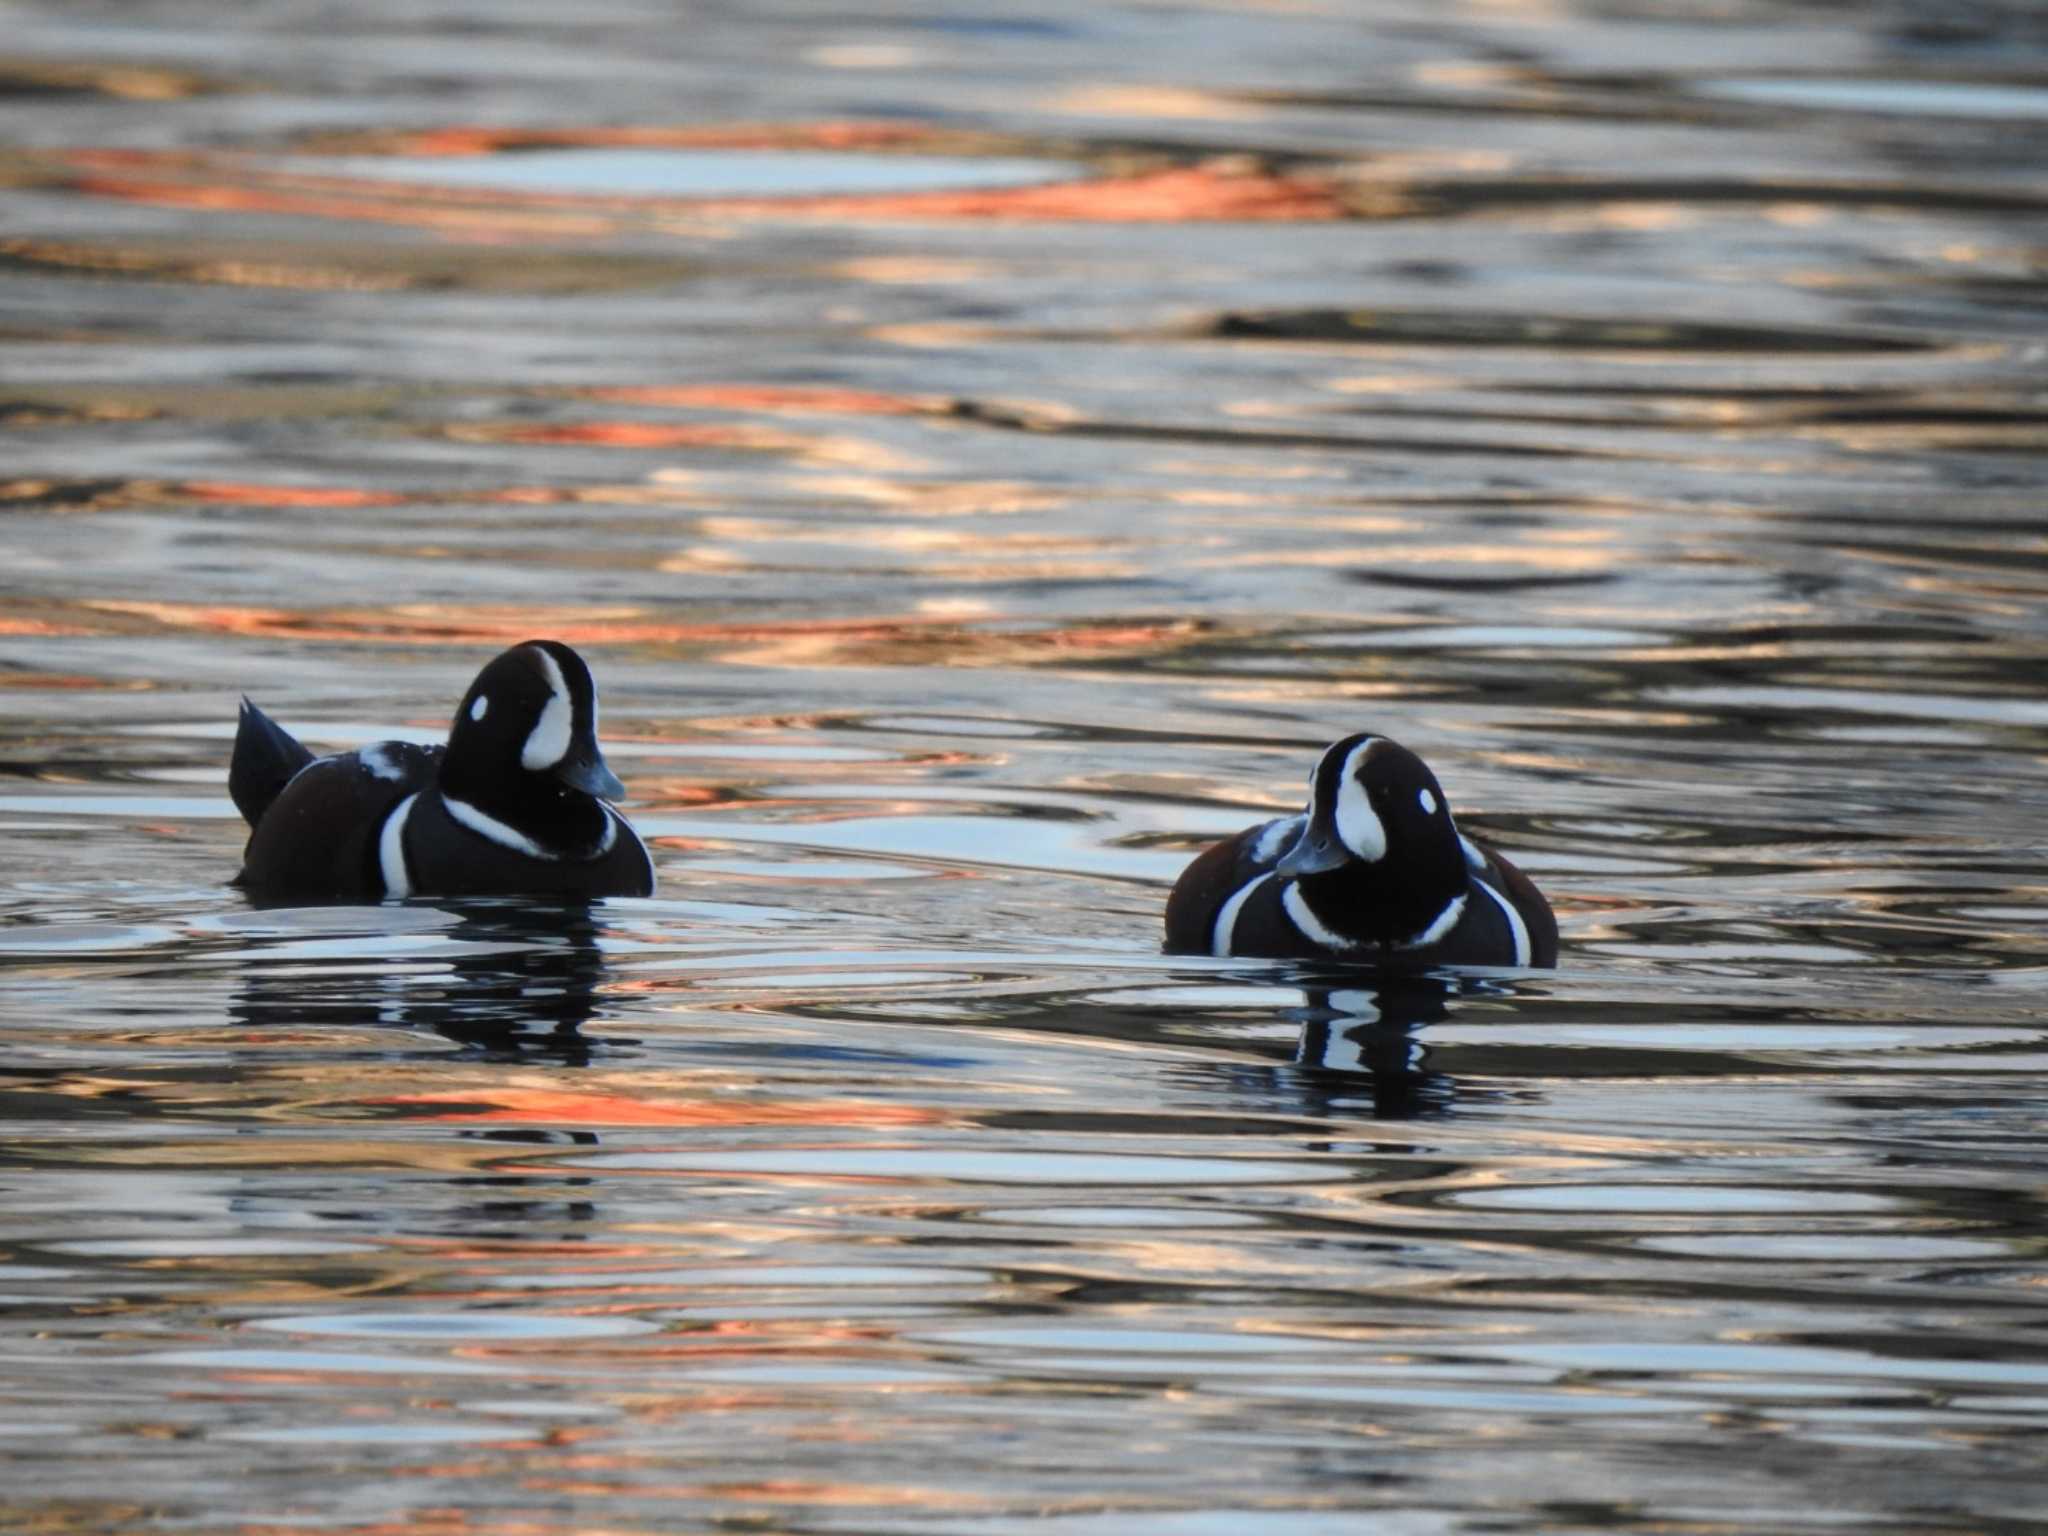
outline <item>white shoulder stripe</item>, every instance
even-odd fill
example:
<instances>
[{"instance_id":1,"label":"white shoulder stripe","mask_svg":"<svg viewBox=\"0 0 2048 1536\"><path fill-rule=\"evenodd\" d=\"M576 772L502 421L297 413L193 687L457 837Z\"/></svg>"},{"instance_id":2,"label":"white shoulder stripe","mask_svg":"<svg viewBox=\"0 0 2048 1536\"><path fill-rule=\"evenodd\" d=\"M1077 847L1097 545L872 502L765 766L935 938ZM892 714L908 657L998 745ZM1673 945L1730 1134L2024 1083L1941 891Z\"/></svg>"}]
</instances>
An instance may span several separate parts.
<instances>
[{"instance_id":1,"label":"white shoulder stripe","mask_svg":"<svg viewBox=\"0 0 2048 1536\"><path fill-rule=\"evenodd\" d=\"M1469 869L1476 873L1485 871L1487 864L1485 855L1470 838L1460 832L1459 840Z\"/></svg>"},{"instance_id":2,"label":"white shoulder stripe","mask_svg":"<svg viewBox=\"0 0 2048 1536\"><path fill-rule=\"evenodd\" d=\"M469 830L500 846L532 858L553 861L557 856L512 826L444 793L442 797L442 805L453 820Z\"/></svg>"},{"instance_id":3,"label":"white shoulder stripe","mask_svg":"<svg viewBox=\"0 0 2048 1536\"><path fill-rule=\"evenodd\" d=\"M1212 955L1218 958L1231 957L1235 923L1244 905L1258 888L1273 877L1269 872L1258 876L1235 891L1219 911L1212 930Z\"/></svg>"},{"instance_id":4,"label":"white shoulder stripe","mask_svg":"<svg viewBox=\"0 0 2048 1536\"><path fill-rule=\"evenodd\" d=\"M1427 927L1399 946L1405 948L1425 948L1443 940L1461 920L1467 905L1467 895L1461 894L1453 899ZM1484 884L1474 880L1473 884Z\"/></svg>"},{"instance_id":5,"label":"white shoulder stripe","mask_svg":"<svg viewBox=\"0 0 2048 1536\"><path fill-rule=\"evenodd\" d=\"M379 838L379 867L386 899L407 897L412 893L412 885L406 862L403 840L404 830L411 811L419 796L417 792L402 800L385 820Z\"/></svg>"},{"instance_id":6,"label":"white shoulder stripe","mask_svg":"<svg viewBox=\"0 0 2048 1536\"><path fill-rule=\"evenodd\" d=\"M1529 966L1533 952L1529 933L1521 916L1509 899L1485 880L1476 879L1471 882L1476 888L1485 892L1501 909L1509 925L1515 946L1513 963L1518 966Z\"/></svg>"},{"instance_id":7,"label":"white shoulder stripe","mask_svg":"<svg viewBox=\"0 0 2048 1536\"><path fill-rule=\"evenodd\" d=\"M1312 942L1331 950L1348 951L1359 947L1358 943L1326 927L1314 912L1300 891L1299 882L1289 881L1283 889L1282 903L1287 915L1301 933Z\"/></svg>"}]
</instances>

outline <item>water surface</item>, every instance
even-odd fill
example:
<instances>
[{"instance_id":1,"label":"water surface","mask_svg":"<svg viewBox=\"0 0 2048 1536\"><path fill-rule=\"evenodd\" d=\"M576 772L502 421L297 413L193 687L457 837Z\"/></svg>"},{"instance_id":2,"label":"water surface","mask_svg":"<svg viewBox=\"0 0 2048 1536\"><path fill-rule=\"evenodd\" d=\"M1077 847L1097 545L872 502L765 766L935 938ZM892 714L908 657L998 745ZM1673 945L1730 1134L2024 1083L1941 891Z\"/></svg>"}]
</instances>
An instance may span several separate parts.
<instances>
[{"instance_id":1,"label":"water surface","mask_svg":"<svg viewBox=\"0 0 2048 1536\"><path fill-rule=\"evenodd\" d=\"M2043 34L2030 8L1348 6L692 13L618 0L567 13L371 3L261 20L170 0L137 8L14 4L0 70L18 129L0 155L0 433L0 1527L25 1531L1128 1533L2020 1532L2044 1523L2041 1175L2048 960L2048 547L2043 544ZM483 660L536 633L579 646L604 686L606 750L661 867L660 894L570 914L504 902L255 910L227 887L243 838L223 781L239 693L323 747L434 737ZM1203 842L1289 807L1322 744L1371 727L1425 754L1466 826L1509 847L1559 906L1564 965L1413 981L1158 953L1165 887Z\"/></svg>"}]
</instances>

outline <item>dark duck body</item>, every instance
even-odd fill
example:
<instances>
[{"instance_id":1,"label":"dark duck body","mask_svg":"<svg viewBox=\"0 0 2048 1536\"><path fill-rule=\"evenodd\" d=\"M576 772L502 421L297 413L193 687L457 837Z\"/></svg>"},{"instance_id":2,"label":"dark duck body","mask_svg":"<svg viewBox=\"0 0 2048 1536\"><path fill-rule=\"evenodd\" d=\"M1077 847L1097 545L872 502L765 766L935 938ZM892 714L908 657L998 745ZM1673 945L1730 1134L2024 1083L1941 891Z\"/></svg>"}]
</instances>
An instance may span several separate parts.
<instances>
[{"instance_id":1,"label":"dark duck body","mask_svg":"<svg viewBox=\"0 0 2048 1536\"><path fill-rule=\"evenodd\" d=\"M597 747L597 690L578 653L556 641L530 641L502 653L480 673L457 709L446 747L384 741L353 752L317 758L245 698L229 773L230 796L253 829L236 882L259 901L372 901L416 895L645 896L655 888L652 862L644 843L609 801L625 792Z\"/></svg>"},{"instance_id":2,"label":"dark duck body","mask_svg":"<svg viewBox=\"0 0 2048 1536\"><path fill-rule=\"evenodd\" d=\"M1420 758L1385 737L1357 734L1328 747L1310 775L1310 801L1302 813L1253 826L1201 853L1180 876L1167 902L1165 948L1176 953L1338 960L1392 970L1418 970L1440 965L1554 966L1559 945L1555 917L1536 886L1508 860L1458 831L1436 778Z\"/></svg>"}]
</instances>

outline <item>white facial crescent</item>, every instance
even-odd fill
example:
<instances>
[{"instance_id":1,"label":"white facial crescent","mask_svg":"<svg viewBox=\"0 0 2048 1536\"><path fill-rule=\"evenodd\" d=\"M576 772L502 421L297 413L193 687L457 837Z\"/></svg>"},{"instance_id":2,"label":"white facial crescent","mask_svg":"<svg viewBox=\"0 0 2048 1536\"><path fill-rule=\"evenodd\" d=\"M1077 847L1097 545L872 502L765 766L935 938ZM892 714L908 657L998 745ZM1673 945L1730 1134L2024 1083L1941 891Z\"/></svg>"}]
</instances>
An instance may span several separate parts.
<instances>
[{"instance_id":1,"label":"white facial crescent","mask_svg":"<svg viewBox=\"0 0 2048 1536\"><path fill-rule=\"evenodd\" d=\"M1339 839L1362 862L1375 863L1385 855L1387 845L1384 826L1372 808L1363 785L1356 776L1365 756L1376 743L1374 739L1368 739L1352 749L1345 760L1340 777L1334 820Z\"/></svg>"},{"instance_id":2,"label":"white facial crescent","mask_svg":"<svg viewBox=\"0 0 2048 1536\"><path fill-rule=\"evenodd\" d=\"M568 687L557 662L547 651L536 648L533 654L538 658L552 694L525 742L521 754L521 766L530 771L543 772L559 765L569 752L573 726L573 707Z\"/></svg>"}]
</instances>

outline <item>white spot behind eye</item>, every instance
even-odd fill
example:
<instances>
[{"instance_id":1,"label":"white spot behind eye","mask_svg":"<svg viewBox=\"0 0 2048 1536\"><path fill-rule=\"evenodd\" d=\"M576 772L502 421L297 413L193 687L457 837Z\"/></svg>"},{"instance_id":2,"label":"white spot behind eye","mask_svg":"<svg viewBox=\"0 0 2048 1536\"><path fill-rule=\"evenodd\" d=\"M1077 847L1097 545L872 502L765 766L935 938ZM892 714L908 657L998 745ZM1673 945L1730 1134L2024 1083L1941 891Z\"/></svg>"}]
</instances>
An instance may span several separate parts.
<instances>
[{"instance_id":1,"label":"white spot behind eye","mask_svg":"<svg viewBox=\"0 0 2048 1536\"><path fill-rule=\"evenodd\" d=\"M565 758L571 746L573 711L568 689L560 668L552 655L536 647L534 654L540 662L552 695L523 745L520 761L523 768L538 772L553 768Z\"/></svg>"},{"instance_id":2,"label":"white spot behind eye","mask_svg":"<svg viewBox=\"0 0 2048 1536\"><path fill-rule=\"evenodd\" d=\"M1439 807L1436 797L1428 787L1424 786L1418 791L1418 802L1425 815L1434 815Z\"/></svg>"},{"instance_id":3,"label":"white spot behind eye","mask_svg":"<svg viewBox=\"0 0 2048 1536\"><path fill-rule=\"evenodd\" d=\"M489 701L487 696L479 695L473 703L469 713L469 718L473 721L481 721L485 716L487 712Z\"/></svg>"}]
</instances>

